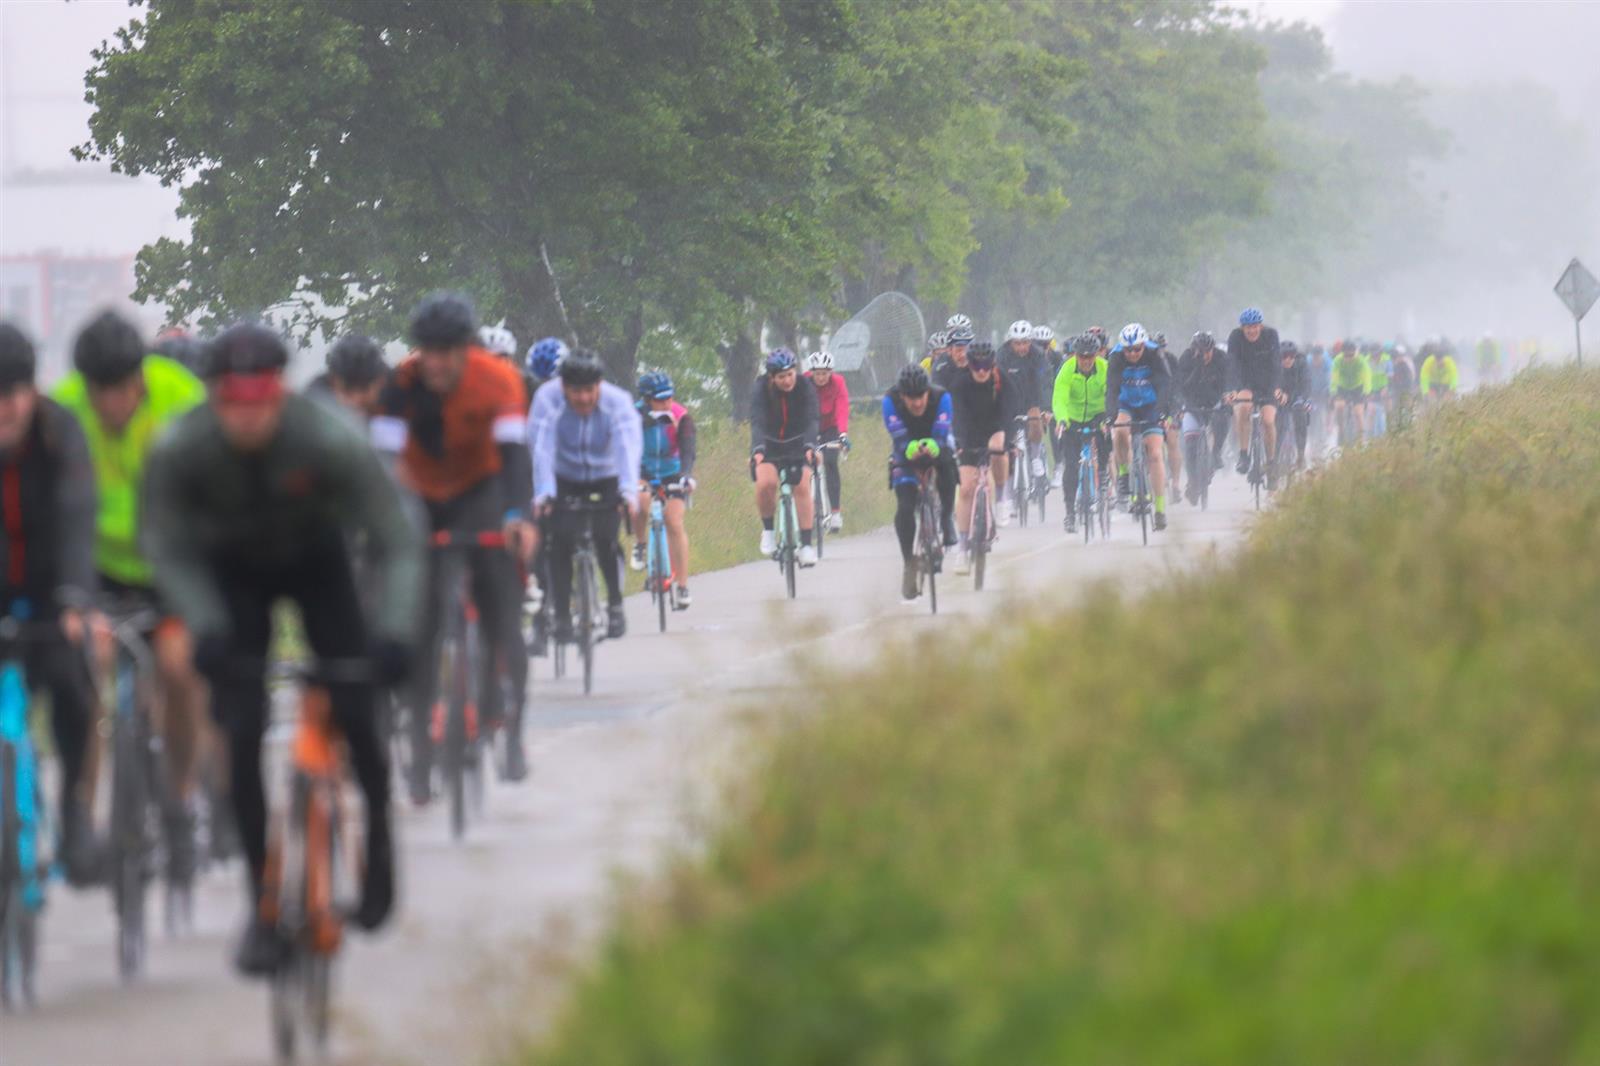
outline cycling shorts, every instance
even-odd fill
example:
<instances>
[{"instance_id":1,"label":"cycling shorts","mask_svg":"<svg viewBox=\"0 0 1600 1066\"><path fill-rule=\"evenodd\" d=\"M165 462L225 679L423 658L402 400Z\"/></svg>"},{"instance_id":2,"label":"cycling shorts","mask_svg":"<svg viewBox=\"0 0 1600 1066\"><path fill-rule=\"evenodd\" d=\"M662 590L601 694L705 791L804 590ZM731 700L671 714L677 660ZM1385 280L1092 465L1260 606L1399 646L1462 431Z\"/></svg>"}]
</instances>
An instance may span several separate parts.
<instances>
[{"instance_id":1,"label":"cycling shorts","mask_svg":"<svg viewBox=\"0 0 1600 1066\"><path fill-rule=\"evenodd\" d=\"M680 473L657 479L664 490L667 498L683 498L687 493L686 475ZM646 486L650 485L650 479L644 479ZM643 498L648 499L648 493Z\"/></svg>"},{"instance_id":2,"label":"cycling shorts","mask_svg":"<svg viewBox=\"0 0 1600 1066\"><path fill-rule=\"evenodd\" d=\"M1250 403L1258 407L1277 407L1276 393L1270 388L1256 388L1247 384L1240 387L1238 401L1241 402ZM1246 399L1243 394L1249 393L1250 397Z\"/></svg>"},{"instance_id":3,"label":"cycling shorts","mask_svg":"<svg viewBox=\"0 0 1600 1066\"><path fill-rule=\"evenodd\" d=\"M1358 387L1350 389L1339 388L1335 391L1334 399L1348 403L1364 403L1367 397L1364 389Z\"/></svg>"},{"instance_id":4,"label":"cycling shorts","mask_svg":"<svg viewBox=\"0 0 1600 1066\"><path fill-rule=\"evenodd\" d=\"M760 465L772 466L777 469L781 480L786 473L791 485L798 484L801 474L810 468L803 454L797 456L789 455L765 455ZM756 481L756 464L752 458L750 473L751 480Z\"/></svg>"},{"instance_id":5,"label":"cycling shorts","mask_svg":"<svg viewBox=\"0 0 1600 1066\"><path fill-rule=\"evenodd\" d=\"M141 612L147 611L156 616L157 621L143 633L147 638L182 630L183 624L180 617L168 605L155 587L128 584L102 573L98 577L102 601L115 611Z\"/></svg>"},{"instance_id":6,"label":"cycling shorts","mask_svg":"<svg viewBox=\"0 0 1600 1066\"><path fill-rule=\"evenodd\" d=\"M1140 437L1153 436L1165 436L1164 419L1157 416L1153 407L1145 408L1124 408L1119 414L1119 419L1123 413L1129 416L1128 424Z\"/></svg>"},{"instance_id":7,"label":"cycling shorts","mask_svg":"<svg viewBox=\"0 0 1600 1066\"><path fill-rule=\"evenodd\" d=\"M977 468L987 463L990 459L989 450L986 443L976 447L962 447L957 450L958 465L964 467Z\"/></svg>"}]
</instances>

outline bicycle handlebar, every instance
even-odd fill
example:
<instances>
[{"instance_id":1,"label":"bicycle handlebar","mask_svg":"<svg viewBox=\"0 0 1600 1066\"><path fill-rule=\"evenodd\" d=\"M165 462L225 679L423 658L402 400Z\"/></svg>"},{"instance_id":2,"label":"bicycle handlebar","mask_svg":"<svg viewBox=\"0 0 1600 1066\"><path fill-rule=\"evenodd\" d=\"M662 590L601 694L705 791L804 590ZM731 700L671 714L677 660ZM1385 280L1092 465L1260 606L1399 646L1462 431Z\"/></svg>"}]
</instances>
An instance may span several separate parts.
<instances>
[{"instance_id":1,"label":"bicycle handlebar","mask_svg":"<svg viewBox=\"0 0 1600 1066\"><path fill-rule=\"evenodd\" d=\"M502 531L484 531L475 533L441 530L433 533L430 538L430 547L434 549L496 549L505 547L507 541Z\"/></svg>"}]
</instances>

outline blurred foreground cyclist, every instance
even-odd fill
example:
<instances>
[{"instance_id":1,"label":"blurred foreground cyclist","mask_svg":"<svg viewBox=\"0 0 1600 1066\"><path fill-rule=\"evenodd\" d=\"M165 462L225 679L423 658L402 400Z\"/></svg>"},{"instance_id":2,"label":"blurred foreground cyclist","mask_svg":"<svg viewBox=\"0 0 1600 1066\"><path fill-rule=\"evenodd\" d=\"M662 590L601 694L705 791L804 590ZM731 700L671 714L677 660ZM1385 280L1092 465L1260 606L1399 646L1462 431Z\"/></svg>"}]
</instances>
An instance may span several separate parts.
<instances>
[{"instance_id":1,"label":"blurred foreground cyclist","mask_svg":"<svg viewBox=\"0 0 1600 1066\"><path fill-rule=\"evenodd\" d=\"M288 353L279 336L260 325L241 324L228 329L209 345L210 401L179 419L151 452L146 471L148 547L162 593L184 618L195 637L195 665L212 683L213 711L228 736L234 811L250 868L246 894L251 914L235 962L246 975L264 975L274 970L281 948L258 907L266 855L267 812L262 779L261 745L269 714L264 674L277 599L296 602L313 655L328 660L372 659L374 679L328 684L334 719L343 735L366 805L365 876L355 922L365 929L377 929L390 913L394 890L387 759L375 716L375 689L402 679L410 662L422 588L422 548L403 508L399 491L357 429L321 403L286 392L282 376ZM366 618L353 578L348 544L354 532L364 536L381 590L381 608Z\"/></svg>"},{"instance_id":2,"label":"blurred foreground cyclist","mask_svg":"<svg viewBox=\"0 0 1600 1066\"><path fill-rule=\"evenodd\" d=\"M902 596L905 601L915 599L920 591L915 559L916 515L922 471L932 467L939 494L943 543L948 548L959 543L953 519L957 480L952 453L954 444L952 434L953 404L948 392L932 384L928 374L918 363L903 367L896 385L886 393L881 404L884 422L891 439L890 484L897 500L894 524L903 557Z\"/></svg>"}]
</instances>

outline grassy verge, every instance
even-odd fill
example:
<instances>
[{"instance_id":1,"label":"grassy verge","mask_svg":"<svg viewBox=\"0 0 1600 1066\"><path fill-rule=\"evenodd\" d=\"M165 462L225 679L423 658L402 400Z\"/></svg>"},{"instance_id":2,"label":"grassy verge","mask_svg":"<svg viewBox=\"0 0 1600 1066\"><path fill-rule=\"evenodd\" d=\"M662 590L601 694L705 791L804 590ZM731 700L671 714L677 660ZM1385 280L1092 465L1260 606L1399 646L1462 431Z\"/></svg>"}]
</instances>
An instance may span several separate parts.
<instances>
[{"instance_id":1,"label":"grassy verge","mask_svg":"<svg viewBox=\"0 0 1600 1066\"><path fill-rule=\"evenodd\" d=\"M1474 396L1300 485L1234 560L1147 599L1042 618L1005 634L1006 644L950 656L948 647L907 650L807 705L829 709L787 720L706 859L686 863L627 909L551 1039L515 1062L591 1066L627 1063L1239 1064L1575 1063L1600 1061L1600 851L1591 841L1600 810L1600 376L1561 370Z\"/></svg>"},{"instance_id":2,"label":"grassy verge","mask_svg":"<svg viewBox=\"0 0 1600 1066\"><path fill-rule=\"evenodd\" d=\"M698 486L688 517L692 573L700 573L758 559L759 527L748 469L749 449L748 425L718 420L700 425L696 475ZM852 452L841 468L847 534L881 527L893 520L894 498L886 489L884 463L888 453L888 439L880 419L856 414L851 423ZM631 574L631 587L642 586L641 575Z\"/></svg>"}]
</instances>

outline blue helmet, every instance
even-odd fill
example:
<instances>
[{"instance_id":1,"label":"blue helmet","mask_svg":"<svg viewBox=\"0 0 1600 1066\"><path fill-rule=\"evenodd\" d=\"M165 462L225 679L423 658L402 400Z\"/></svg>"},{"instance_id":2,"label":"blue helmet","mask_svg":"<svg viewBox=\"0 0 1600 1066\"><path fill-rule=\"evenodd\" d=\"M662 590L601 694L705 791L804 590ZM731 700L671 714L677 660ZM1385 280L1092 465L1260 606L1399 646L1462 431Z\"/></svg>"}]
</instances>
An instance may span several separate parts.
<instances>
[{"instance_id":1,"label":"blue helmet","mask_svg":"<svg viewBox=\"0 0 1600 1066\"><path fill-rule=\"evenodd\" d=\"M770 352L766 359L765 365L768 373L779 373L797 368L798 360L794 353L786 347L778 347Z\"/></svg>"},{"instance_id":2,"label":"blue helmet","mask_svg":"<svg viewBox=\"0 0 1600 1066\"><path fill-rule=\"evenodd\" d=\"M526 363L527 370L539 380L549 380L555 376L561 363L569 354L568 346L559 338L551 336L540 340L532 345L527 352Z\"/></svg>"},{"instance_id":3,"label":"blue helmet","mask_svg":"<svg viewBox=\"0 0 1600 1066\"><path fill-rule=\"evenodd\" d=\"M637 383L637 394L643 399L666 399L674 396L674 385L669 375L661 371L649 371L640 376Z\"/></svg>"},{"instance_id":4,"label":"blue helmet","mask_svg":"<svg viewBox=\"0 0 1600 1066\"><path fill-rule=\"evenodd\" d=\"M1239 323L1244 326L1253 325L1259 325L1263 323L1264 319L1263 312L1258 308L1252 307L1248 307L1240 312L1239 319Z\"/></svg>"}]
</instances>

